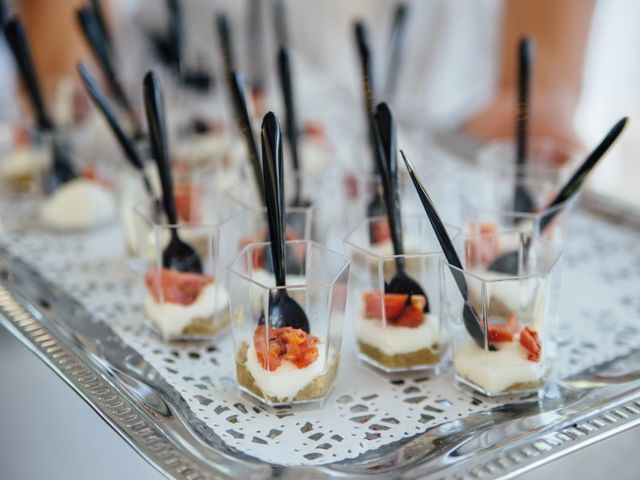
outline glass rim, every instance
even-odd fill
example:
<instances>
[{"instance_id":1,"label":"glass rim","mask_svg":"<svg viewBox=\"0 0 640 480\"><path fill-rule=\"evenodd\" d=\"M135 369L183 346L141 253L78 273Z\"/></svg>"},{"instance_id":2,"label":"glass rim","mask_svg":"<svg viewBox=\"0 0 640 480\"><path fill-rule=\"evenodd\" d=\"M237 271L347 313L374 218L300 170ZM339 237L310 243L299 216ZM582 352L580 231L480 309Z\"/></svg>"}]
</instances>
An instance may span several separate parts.
<instances>
[{"instance_id":1,"label":"glass rim","mask_svg":"<svg viewBox=\"0 0 640 480\"><path fill-rule=\"evenodd\" d=\"M271 287L259 282L233 267L238 260L248 251L260 247L267 247L272 242L256 242L245 245L233 258L225 267L227 274L234 274L248 282L258 286L265 290L275 291L282 290L299 290L306 289L310 287L316 287L331 288L350 265L350 259L343 254L312 240L291 240L285 241L285 246L288 244L292 245L299 244L313 246L342 258L343 264L330 282L321 281L294 285L277 286Z\"/></svg>"}]
</instances>

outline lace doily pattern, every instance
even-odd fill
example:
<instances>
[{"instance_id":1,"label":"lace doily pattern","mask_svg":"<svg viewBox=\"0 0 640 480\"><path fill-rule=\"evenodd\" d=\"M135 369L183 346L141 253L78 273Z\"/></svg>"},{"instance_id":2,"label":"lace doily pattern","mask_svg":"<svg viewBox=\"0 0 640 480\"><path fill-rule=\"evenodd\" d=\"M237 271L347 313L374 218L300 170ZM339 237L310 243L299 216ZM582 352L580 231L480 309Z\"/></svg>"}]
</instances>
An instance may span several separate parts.
<instances>
[{"instance_id":1,"label":"lace doily pattern","mask_svg":"<svg viewBox=\"0 0 640 480\"><path fill-rule=\"evenodd\" d=\"M232 447L266 462L284 465L318 465L355 457L365 452L422 432L436 425L496 406L500 401L477 398L453 386L450 372L439 376L422 373L385 377L357 363L353 331L347 327L339 374L334 389L321 410L266 409L241 396L235 385L234 358L230 334L225 334L210 342L165 343L145 327L142 306L144 292L141 278L126 265L122 238L118 227L109 227L86 234L55 234L38 227L34 203L14 202L0 207L0 241L14 254L27 261L45 277L82 304L94 319L105 322L126 342L140 353L184 398L194 413ZM640 279L640 245L637 241L637 231L577 211L570 224L571 246L565 255L561 316L563 334L556 369L559 376L565 377L628 353L640 344L640 294L635 287Z\"/></svg>"}]
</instances>

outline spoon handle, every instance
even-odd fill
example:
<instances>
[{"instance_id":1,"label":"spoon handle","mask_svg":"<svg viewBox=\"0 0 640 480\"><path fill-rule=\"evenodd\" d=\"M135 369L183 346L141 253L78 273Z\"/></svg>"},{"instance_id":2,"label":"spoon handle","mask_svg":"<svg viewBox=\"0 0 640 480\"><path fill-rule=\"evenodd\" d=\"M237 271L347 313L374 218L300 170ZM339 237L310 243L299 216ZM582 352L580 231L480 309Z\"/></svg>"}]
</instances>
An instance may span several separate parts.
<instances>
[{"instance_id":1,"label":"spoon handle","mask_svg":"<svg viewBox=\"0 0 640 480\"><path fill-rule=\"evenodd\" d=\"M48 131L54 130L54 126L50 116L46 108L31 55L25 30L21 21L16 16L12 16L6 23L4 27L4 32L17 64L22 78L36 113L38 129Z\"/></svg>"},{"instance_id":2,"label":"spoon handle","mask_svg":"<svg viewBox=\"0 0 640 480\"><path fill-rule=\"evenodd\" d=\"M145 108L151 143L151 149L153 157L157 165L161 182L163 205L167 219L170 225L177 225L177 219L175 201L173 191L173 182L167 144L166 127L162 94L157 76L153 71L149 71L145 76L143 82ZM177 233L175 227L171 230L174 235Z\"/></svg>"},{"instance_id":3,"label":"spoon handle","mask_svg":"<svg viewBox=\"0 0 640 480\"><path fill-rule=\"evenodd\" d=\"M375 170L382 176L382 172L379 168L381 161L376 142L373 120L374 110L374 91L372 73L372 61L366 33L365 25L361 22L356 22L354 26L354 30L357 48L360 61L362 81L362 88L364 100L370 146Z\"/></svg>"},{"instance_id":4,"label":"spoon handle","mask_svg":"<svg viewBox=\"0 0 640 480\"><path fill-rule=\"evenodd\" d=\"M179 0L168 0L169 20L169 42L174 66L181 75L183 70L182 61L183 37L184 35L183 30L182 7Z\"/></svg>"},{"instance_id":5,"label":"spoon handle","mask_svg":"<svg viewBox=\"0 0 640 480\"><path fill-rule=\"evenodd\" d=\"M90 4L95 12L95 16L101 32L101 34L104 39L107 48L110 53L113 48L113 44L112 39L111 32L104 14L104 9L102 8L102 4L100 0L90 0Z\"/></svg>"},{"instance_id":6,"label":"spoon handle","mask_svg":"<svg viewBox=\"0 0 640 480\"><path fill-rule=\"evenodd\" d=\"M527 136L530 88L531 68L533 48L531 37L525 37L520 40L518 48L518 100L516 124L516 163L519 168L525 165L527 154Z\"/></svg>"},{"instance_id":7,"label":"spoon handle","mask_svg":"<svg viewBox=\"0 0 640 480\"><path fill-rule=\"evenodd\" d=\"M626 125L628 117L624 117L615 124L600 143L589 155L548 206L547 209L553 209L550 213L542 218L540 222L540 233L544 231L559 212L560 211L552 208L564 202L574 195L579 190L589 174L596 165L603 157L622 132Z\"/></svg>"},{"instance_id":8,"label":"spoon handle","mask_svg":"<svg viewBox=\"0 0 640 480\"><path fill-rule=\"evenodd\" d=\"M222 53L224 66L226 75L230 77L233 73L234 69L234 61L230 29L229 20L227 14L221 13L216 16L216 28Z\"/></svg>"},{"instance_id":9,"label":"spoon handle","mask_svg":"<svg viewBox=\"0 0 640 480\"><path fill-rule=\"evenodd\" d=\"M233 104L239 129L245 141L253 171L256 184L259 191L259 197L264 206L265 199L262 166L252 126L251 118L248 108L244 91L244 83L241 74L233 71L229 79Z\"/></svg>"},{"instance_id":10,"label":"spoon handle","mask_svg":"<svg viewBox=\"0 0 640 480\"><path fill-rule=\"evenodd\" d=\"M399 150L402 156L413 183L438 240L448 263L460 270L451 269L455 281L464 299L468 300L468 287L462 271L463 267L452 242L436 208L423 185L416 175L412 164L406 157L403 151Z\"/></svg>"},{"instance_id":11,"label":"spoon handle","mask_svg":"<svg viewBox=\"0 0 640 480\"><path fill-rule=\"evenodd\" d=\"M386 98L390 99L393 95L395 91L402 58L404 38L405 38L407 14L408 8L405 3L401 3L396 6L390 41L389 52L386 72L386 76L384 90Z\"/></svg>"},{"instance_id":12,"label":"spoon handle","mask_svg":"<svg viewBox=\"0 0 640 480\"><path fill-rule=\"evenodd\" d=\"M387 209L387 213L393 246L396 257L396 266L399 272L404 271L404 263L399 256L404 254L402 238L402 231L399 199L397 186L398 186L397 151L396 140L396 129L395 122L392 111L386 103L382 103L377 106L375 116L375 130L382 158L387 162L383 170L383 185Z\"/></svg>"},{"instance_id":13,"label":"spoon handle","mask_svg":"<svg viewBox=\"0 0 640 480\"><path fill-rule=\"evenodd\" d=\"M77 18L87 42L93 53L112 92L117 103L127 114L136 133L142 132L139 121L129 100L120 82L117 77L113 63L111 58L108 44L100 26L95 10L90 6L84 6L77 10Z\"/></svg>"},{"instance_id":14,"label":"spoon handle","mask_svg":"<svg viewBox=\"0 0 640 480\"><path fill-rule=\"evenodd\" d=\"M285 106L286 124L285 122L287 136L291 152L293 168L296 175L296 181L298 184L300 169L298 145L298 129L295 108L292 82L291 73L291 69L289 52L287 48L281 47L278 54L278 64L279 78ZM300 192L296 191L296 198L293 204L298 205L300 198Z\"/></svg>"},{"instance_id":15,"label":"spoon handle","mask_svg":"<svg viewBox=\"0 0 640 480\"><path fill-rule=\"evenodd\" d=\"M102 113L120 145L126 157L132 166L142 173L145 187L150 194L152 194L152 189L151 184L144 170L144 166L141 158L137 150L127 135L122 128L113 111L108 101L106 96L88 66L83 62L78 62L77 67L78 71L87 90L91 98Z\"/></svg>"},{"instance_id":16,"label":"spoon handle","mask_svg":"<svg viewBox=\"0 0 640 480\"><path fill-rule=\"evenodd\" d=\"M274 268L274 272L277 286L282 286L286 285L285 269L284 202L284 194L282 184L282 145L280 125L277 116L272 112L268 112L263 119L261 137L265 191L271 250Z\"/></svg>"}]
</instances>

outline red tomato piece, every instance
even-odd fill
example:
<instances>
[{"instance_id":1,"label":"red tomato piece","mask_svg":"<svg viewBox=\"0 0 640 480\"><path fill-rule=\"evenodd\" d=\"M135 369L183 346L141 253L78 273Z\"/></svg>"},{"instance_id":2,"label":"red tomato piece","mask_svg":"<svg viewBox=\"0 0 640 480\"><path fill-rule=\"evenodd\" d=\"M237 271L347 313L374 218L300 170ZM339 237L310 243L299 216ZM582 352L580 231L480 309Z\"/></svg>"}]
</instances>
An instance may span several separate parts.
<instances>
[{"instance_id":1,"label":"red tomato piece","mask_svg":"<svg viewBox=\"0 0 640 480\"><path fill-rule=\"evenodd\" d=\"M488 325L488 339L490 343L511 342L513 339L513 335L508 329L505 325Z\"/></svg>"},{"instance_id":2,"label":"red tomato piece","mask_svg":"<svg viewBox=\"0 0 640 480\"><path fill-rule=\"evenodd\" d=\"M158 272L157 268L153 267L145 273L145 284L156 302L160 300L159 286L162 292L162 296L165 302L186 305L192 304L206 285L213 283L213 278L209 276L193 273L186 273L168 269L162 269Z\"/></svg>"},{"instance_id":3,"label":"red tomato piece","mask_svg":"<svg viewBox=\"0 0 640 480\"><path fill-rule=\"evenodd\" d=\"M410 305L405 308L400 316L393 324L394 326L412 328L417 328L422 324L424 320L424 316L422 308L416 308L412 305Z\"/></svg>"},{"instance_id":4,"label":"red tomato piece","mask_svg":"<svg viewBox=\"0 0 640 480\"><path fill-rule=\"evenodd\" d=\"M382 295L380 291L373 291L369 292L366 292L363 299L365 307L365 317L373 319L382 319L382 303L384 303L385 316L388 322L392 322L398 318L403 311L408 299L408 295L404 294L386 294Z\"/></svg>"},{"instance_id":5,"label":"red tomato piece","mask_svg":"<svg viewBox=\"0 0 640 480\"><path fill-rule=\"evenodd\" d=\"M537 332L529 327L525 327L520 333L520 342L523 347L529 351L528 360L533 361L539 361L541 357L542 347L541 341Z\"/></svg>"}]
</instances>

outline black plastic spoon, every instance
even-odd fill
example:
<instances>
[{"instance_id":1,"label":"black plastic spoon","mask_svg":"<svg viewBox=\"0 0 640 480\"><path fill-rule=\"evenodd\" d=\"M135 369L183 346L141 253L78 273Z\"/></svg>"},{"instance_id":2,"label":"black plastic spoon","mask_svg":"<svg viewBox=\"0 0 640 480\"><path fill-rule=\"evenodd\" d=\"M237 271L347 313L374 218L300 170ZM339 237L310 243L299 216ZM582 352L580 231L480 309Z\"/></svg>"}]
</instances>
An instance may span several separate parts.
<instances>
[{"instance_id":1,"label":"black plastic spoon","mask_svg":"<svg viewBox=\"0 0 640 480\"><path fill-rule=\"evenodd\" d=\"M133 131L133 136L140 139L143 135L140 122L124 89L117 76L116 71L111 56L108 41L104 36L100 22L96 12L93 7L87 5L78 9L77 16L82 31L109 86L118 105L126 112Z\"/></svg>"},{"instance_id":2,"label":"black plastic spoon","mask_svg":"<svg viewBox=\"0 0 640 480\"><path fill-rule=\"evenodd\" d=\"M386 166L382 169L384 173L383 184L393 247L395 256L396 274L385 286L385 292L413 295L423 295L427 300L424 309L425 314L429 312L429 303L425 292L418 282L406 273L405 268L402 228L401 221L400 204L397 185L398 185L397 150L396 141L396 126L392 112L386 103L381 103L376 107L375 120L376 131L379 147L382 151L382 156L386 162ZM410 297L407 302L410 303Z\"/></svg>"},{"instance_id":3,"label":"black plastic spoon","mask_svg":"<svg viewBox=\"0 0 640 480\"><path fill-rule=\"evenodd\" d=\"M524 171L527 159L527 151L529 103L529 97L533 48L533 41L528 37L524 37L520 42L518 48L518 101L516 123L516 178L514 194L514 210L517 212L524 212L526 213L535 211L535 204L531 196L523 183L525 173Z\"/></svg>"},{"instance_id":4,"label":"black plastic spoon","mask_svg":"<svg viewBox=\"0 0 640 480\"><path fill-rule=\"evenodd\" d=\"M539 234L544 233L551 223L554 218L558 215L561 209L554 208L569 199L577 193L592 170L603 157L624 129L628 117L624 117L615 124L596 148L592 152L561 189L556 196L545 209L549 212L540 219L539 230ZM519 255L517 251L511 251L496 258L487 268L492 271L509 275L515 275L518 273Z\"/></svg>"},{"instance_id":5,"label":"black plastic spoon","mask_svg":"<svg viewBox=\"0 0 640 480\"><path fill-rule=\"evenodd\" d=\"M162 93L157 76L150 70L145 76L143 82L145 107L151 143L151 148L154 160L156 161L161 180L163 205L170 228L171 238L162 255L163 267L184 272L202 273L203 269L200 258L193 248L181 240L178 235L176 210L170 161L169 161L164 109Z\"/></svg>"},{"instance_id":6,"label":"black plastic spoon","mask_svg":"<svg viewBox=\"0 0 640 480\"><path fill-rule=\"evenodd\" d=\"M44 102L37 75L31 55L24 26L20 20L15 16L8 19L4 26L4 32L16 62L23 81L35 112L38 129L44 132L52 133L52 164L44 180L45 191L51 192L61 185L77 177L77 172L55 132L55 126L48 112Z\"/></svg>"},{"instance_id":7,"label":"black plastic spoon","mask_svg":"<svg viewBox=\"0 0 640 480\"><path fill-rule=\"evenodd\" d=\"M295 177L294 190L294 195L292 203L292 207L301 207L308 206L310 203L302 198L302 191L301 170L298 143L298 128L295 107L292 81L290 56L287 48L281 47L278 54L278 67L280 84L285 107L286 131L291 154L293 168Z\"/></svg>"},{"instance_id":8,"label":"black plastic spoon","mask_svg":"<svg viewBox=\"0 0 640 480\"><path fill-rule=\"evenodd\" d=\"M282 147L280 124L275 114L269 112L264 116L261 133L261 137L268 223L270 238L271 255L273 260L276 287L286 287L285 231L285 210L283 176ZM302 307L292 298L288 294L285 288L278 288L276 293L271 295L269 299L269 325L276 328L290 327L310 332L309 321ZM260 322L265 322L263 317Z\"/></svg>"},{"instance_id":9,"label":"black plastic spoon","mask_svg":"<svg viewBox=\"0 0 640 480\"><path fill-rule=\"evenodd\" d=\"M264 195L264 185L263 180L262 167L252 126L251 118L249 112L244 91L244 83L241 76L238 72L232 71L229 78L232 100L239 129L245 141L255 180L258 191L258 197L263 205L265 204Z\"/></svg>"},{"instance_id":10,"label":"black plastic spoon","mask_svg":"<svg viewBox=\"0 0 640 480\"><path fill-rule=\"evenodd\" d=\"M445 256L449 264L456 268L450 268L454 280L460 291L465 302L463 309L463 319L465 327L470 335L481 348L485 348L485 336L483 322L476 310L469 301L469 289L463 273L464 269L446 229L436 208L422 183L417 177L412 165L401 150L402 156L413 183ZM494 345L488 344L489 350L495 350Z\"/></svg>"},{"instance_id":11,"label":"black plastic spoon","mask_svg":"<svg viewBox=\"0 0 640 480\"><path fill-rule=\"evenodd\" d=\"M408 7L405 3L401 3L396 6L392 29L390 37L388 60L386 68L386 76L384 88L385 99L391 99L396 89L397 81L403 54L403 47L406 29Z\"/></svg>"},{"instance_id":12,"label":"black plastic spoon","mask_svg":"<svg viewBox=\"0 0 640 480\"><path fill-rule=\"evenodd\" d=\"M90 4L94 10L97 21L103 38L104 38L107 48L109 52L113 52L113 44L111 32L104 14L104 9L102 8L102 4L100 0L90 0Z\"/></svg>"},{"instance_id":13,"label":"black plastic spoon","mask_svg":"<svg viewBox=\"0 0 640 480\"><path fill-rule=\"evenodd\" d=\"M124 131L97 80L87 65L83 62L78 62L77 68L90 97L101 112L109 125L121 148L125 156L129 162L142 176L145 189L152 199L154 194L150 180L144 168L142 158L131 140Z\"/></svg>"},{"instance_id":14,"label":"black plastic spoon","mask_svg":"<svg viewBox=\"0 0 640 480\"><path fill-rule=\"evenodd\" d=\"M372 73L372 62L364 24L361 22L356 22L354 26L354 33L360 62L361 72L361 86L363 95L369 140L374 170L382 179L382 172L380 169L381 161L377 147L373 123L374 105L374 95ZM367 217L371 218L387 214L381 190L376 190L373 195L367 206ZM373 230L370 234L372 241L376 241Z\"/></svg>"}]
</instances>

